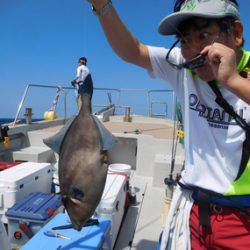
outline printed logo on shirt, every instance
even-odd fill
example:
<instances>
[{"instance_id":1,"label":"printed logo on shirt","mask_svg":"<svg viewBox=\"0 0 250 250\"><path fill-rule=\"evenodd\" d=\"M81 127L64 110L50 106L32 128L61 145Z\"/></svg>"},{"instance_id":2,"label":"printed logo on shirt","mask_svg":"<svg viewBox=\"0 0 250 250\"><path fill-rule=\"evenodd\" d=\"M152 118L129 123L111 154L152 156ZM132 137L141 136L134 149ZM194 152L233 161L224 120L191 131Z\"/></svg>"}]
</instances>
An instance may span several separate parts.
<instances>
[{"instance_id":1,"label":"printed logo on shirt","mask_svg":"<svg viewBox=\"0 0 250 250\"><path fill-rule=\"evenodd\" d=\"M237 125L237 124L229 114L222 109L216 108L212 108L202 104L198 97L194 94L190 94L189 99L189 105L190 109L196 112L197 112L198 116L201 117L205 118L211 127L219 128L224 129L228 129L229 124L230 125ZM241 117L246 118L246 109L244 108L242 109L237 111L235 110ZM248 111L249 113L249 108Z\"/></svg>"}]
</instances>

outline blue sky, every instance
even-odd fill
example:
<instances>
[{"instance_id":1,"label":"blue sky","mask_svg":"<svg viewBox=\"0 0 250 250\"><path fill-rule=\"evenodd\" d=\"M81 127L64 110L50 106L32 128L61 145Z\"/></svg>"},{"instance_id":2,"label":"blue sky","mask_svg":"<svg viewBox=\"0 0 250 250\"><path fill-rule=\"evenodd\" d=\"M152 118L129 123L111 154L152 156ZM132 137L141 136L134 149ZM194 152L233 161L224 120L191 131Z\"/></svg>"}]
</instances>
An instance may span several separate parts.
<instances>
[{"instance_id":1,"label":"blue sky","mask_svg":"<svg viewBox=\"0 0 250 250\"><path fill-rule=\"evenodd\" d=\"M70 86L70 82L75 76L77 58L81 56L86 56L89 62L88 64L93 76L95 87L122 88L169 89L169 86L159 81L152 80L144 70L124 62L116 56L109 46L106 40L97 18L93 15L89 5L86 0L0 0L0 83L1 95L0 102L1 106L0 113L0 118L7 117L14 117L26 85L30 83L37 84L46 84ZM173 41L173 37L162 37L157 32L158 23L165 15L171 13L173 6L173 0L112 0L122 19L133 34L141 41L146 44L169 47ZM30 91L24 107L32 107L34 116L39 117L43 116L43 112L49 109L52 103L55 92L36 89ZM242 19L245 29L246 49L250 49L250 31L245 27L250 27L249 8L249 0L239 0ZM139 106L144 104L145 96L140 99L136 94L126 97ZM69 96L68 108L71 112L75 112L74 92L70 91ZM105 104L106 100L99 98L97 94L94 101L99 104ZM61 108L63 97L58 101ZM125 99L123 104L127 104Z\"/></svg>"}]
</instances>

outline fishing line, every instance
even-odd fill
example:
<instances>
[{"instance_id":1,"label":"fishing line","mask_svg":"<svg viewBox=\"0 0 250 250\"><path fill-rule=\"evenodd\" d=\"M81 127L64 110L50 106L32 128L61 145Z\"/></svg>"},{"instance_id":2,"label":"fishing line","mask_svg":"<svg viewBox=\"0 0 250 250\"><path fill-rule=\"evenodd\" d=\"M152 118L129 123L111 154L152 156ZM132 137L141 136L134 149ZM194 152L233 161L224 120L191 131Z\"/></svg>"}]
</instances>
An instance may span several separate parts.
<instances>
[{"instance_id":1,"label":"fishing line","mask_svg":"<svg viewBox=\"0 0 250 250\"><path fill-rule=\"evenodd\" d=\"M189 147L190 145L190 128L189 107L189 98L188 87L187 70L184 70L183 84L184 86L184 119L185 129L184 127L185 135L185 142L184 140L185 150L186 151L185 153L187 157Z\"/></svg>"},{"instance_id":2,"label":"fishing line","mask_svg":"<svg viewBox=\"0 0 250 250\"><path fill-rule=\"evenodd\" d=\"M87 32L87 11L84 7L83 10L83 32L85 35L83 39L83 50L84 54L86 54L87 46L87 34L86 36Z\"/></svg>"}]
</instances>

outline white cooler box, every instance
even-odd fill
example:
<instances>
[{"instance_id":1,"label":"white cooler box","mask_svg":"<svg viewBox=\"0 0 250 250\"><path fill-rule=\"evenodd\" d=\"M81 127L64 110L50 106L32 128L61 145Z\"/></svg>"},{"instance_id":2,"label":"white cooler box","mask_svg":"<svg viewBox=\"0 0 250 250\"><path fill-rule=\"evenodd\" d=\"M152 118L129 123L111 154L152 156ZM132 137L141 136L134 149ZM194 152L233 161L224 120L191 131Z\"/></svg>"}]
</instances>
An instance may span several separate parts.
<instances>
[{"instance_id":1,"label":"white cooler box","mask_svg":"<svg viewBox=\"0 0 250 250\"><path fill-rule=\"evenodd\" d=\"M8 208L12 207L15 203L20 201L26 196L32 192L37 192L50 193L51 189L53 172L52 165L48 163L44 163L24 162L12 168L10 168L0 172L0 217L3 223L7 223L7 219L5 213Z\"/></svg>"},{"instance_id":2,"label":"white cooler box","mask_svg":"<svg viewBox=\"0 0 250 250\"><path fill-rule=\"evenodd\" d=\"M124 213L125 202L127 189L126 179L124 175L114 174L108 174L102 198L96 210L96 213L102 217L103 217L110 220L111 222L111 229L110 233L111 239L111 244L112 248L110 249L113 249L116 239L121 223Z\"/></svg>"}]
</instances>

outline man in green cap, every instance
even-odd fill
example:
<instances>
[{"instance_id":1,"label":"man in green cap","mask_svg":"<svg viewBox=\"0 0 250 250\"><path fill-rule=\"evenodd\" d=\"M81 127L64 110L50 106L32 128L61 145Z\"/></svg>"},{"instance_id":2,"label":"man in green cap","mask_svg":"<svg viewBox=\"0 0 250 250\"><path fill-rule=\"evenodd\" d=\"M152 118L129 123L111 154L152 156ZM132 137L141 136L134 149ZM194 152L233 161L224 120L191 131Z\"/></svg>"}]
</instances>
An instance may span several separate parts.
<instances>
[{"instance_id":1,"label":"man in green cap","mask_svg":"<svg viewBox=\"0 0 250 250\"><path fill-rule=\"evenodd\" d=\"M243 25L240 20L239 7L236 0L176 0L174 8L174 12L163 19L158 28L159 33L163 35L175 35L180 43L180 48L175 47L176 43L170 49L148 46L141 43L131 34L119 17L111 1L107 0L88 0L92 5L94 13L97 15L112 48L123 60L145 68L152 76L171 84L181 104L184 117L185 141L185 167L177 190L180 200L186 199L191 206L189 210L185 205L183 210L189 226L185 231L187 241L183 241L184 248L175 247L173 236L170 232L175 226L169 216L166 228L162 237L161 249L227 249L250 249L250 163L249 159L250 149L250 84L249 79L250 53L244 50ZM178 201L170 209L178 209ZM172 199L177 201L176 194ZM191 195L189 200L187 193Z\"/></svg>"}]
</instances>

